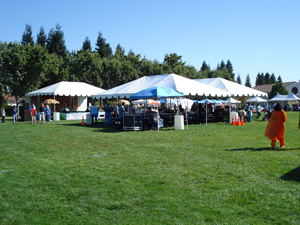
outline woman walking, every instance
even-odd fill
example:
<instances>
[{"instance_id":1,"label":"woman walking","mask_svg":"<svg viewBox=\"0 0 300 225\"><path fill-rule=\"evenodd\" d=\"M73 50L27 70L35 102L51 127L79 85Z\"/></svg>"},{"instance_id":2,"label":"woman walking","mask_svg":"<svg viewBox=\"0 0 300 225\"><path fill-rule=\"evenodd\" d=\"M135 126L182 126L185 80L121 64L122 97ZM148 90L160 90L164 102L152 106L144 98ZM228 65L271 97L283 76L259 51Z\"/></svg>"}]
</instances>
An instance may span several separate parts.
<instances>
[{"instance_id":1,"label":"woman walking","mask_svg":"<svg viewBox=\"0 0 300 225\"><path fill-rule=\"evenodd\" d=\"M282 106L280 103L276 103L276 104L270 118L265 132L265 136L271 139L271 149L275 149L276 140L280 142L280 147L283 148L285 143L284 137L285 129L285 122L287 121L287 117L285 112L286 111L282 110Z\"/></svg>"}]
</instances>

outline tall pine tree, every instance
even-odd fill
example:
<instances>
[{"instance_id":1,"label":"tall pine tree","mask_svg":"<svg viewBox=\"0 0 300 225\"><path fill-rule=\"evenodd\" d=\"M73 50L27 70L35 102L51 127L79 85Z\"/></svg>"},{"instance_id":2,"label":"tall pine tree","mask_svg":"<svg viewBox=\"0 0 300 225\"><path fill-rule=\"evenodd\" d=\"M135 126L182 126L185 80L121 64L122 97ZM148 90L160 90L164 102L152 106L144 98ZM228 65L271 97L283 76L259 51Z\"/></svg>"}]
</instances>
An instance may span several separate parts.
<instances>
[{"instance_id":1,"label":"tall pine tree","mask_svg":"<svg viewBox=\"0 0 300 225\"><path fill-rule=\"evenodd\" d=\"M26 25L25 30L23 34L21 44L23 45L30 44L32 47L34 44L34 40L32 36L32 29L31 25L27 24Z\"/></svg>"},{"instance_id":2,"label":"tall pine tree","mask_svg":"<svg viewBox=\"0 0 300 225\"><path fill-rule=\"evenodd\" d=\"M101 32L99 32L96 44L97 47L95 49L97 53L98 51L98 55L99 54L101 58L108 58L112 56L112 50L110 46L103 37Z\"/></svg>"},{"instance_id":3,"label":"tall pine tree","mask_svg":"<svg viewBox=\"0 0 300 225\"><path fill-rule=\"evenodd\" d=\"M91 43L88 37L86 37L84 42L83 43L82 50L86 51L89 50L87 51L92 51Z\"/></svg>"},{"instance_id":4,"label":"tall pine tree","mask_svg":"<svg viewBox=\"0 0 300 225\"><path fill-rule=\"evenodd\" d=\"M41 27L39 32L37 36L37 41L36 43L43 47L47 46L46 45L47 38L43 27Z\"/></svg>"},{"instance_id":5,"label":"tall pine tree","mask_svg":"<svg viewBox=\"0 0 300 225\"><path fill-rule=\"evenodd\" d=\"M248 73L247 75L245 84L246 85L244 86L251 87L250 77Z\"/></svg>"},{"instance_id":6,"label":"tall pine tree","mask_svg":"<svg viewBox=\"0 0 300 225\"><path fill-rule=\"evenodd\" d=\"M238 74L237 78L237 82L238 84L242 84L240 75Z\"/></svg>"},{"instance_id":7,"label":"tall pine tree","mask_svg":"<svg viewBox=\"0 0 300 225\"><path fill-rule=\"evenodd\" d=\"M55 30L53 27L50 31L47 40L47 48L49 53L55 53L59 56L65 57L67 52L65 44L64 35L63 30L62 32L61 27L58 23L55 28Z\"/></svg>"}]
</instances>

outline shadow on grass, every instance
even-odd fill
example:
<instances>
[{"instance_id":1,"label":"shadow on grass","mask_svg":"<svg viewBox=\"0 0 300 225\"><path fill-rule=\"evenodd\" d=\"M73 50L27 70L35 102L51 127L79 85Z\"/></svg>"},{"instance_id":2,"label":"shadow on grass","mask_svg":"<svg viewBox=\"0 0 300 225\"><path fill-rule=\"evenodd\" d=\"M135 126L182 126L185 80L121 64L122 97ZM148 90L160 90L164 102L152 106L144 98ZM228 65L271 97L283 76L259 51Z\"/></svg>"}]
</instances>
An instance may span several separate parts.
<instances>
[{"instance_id":1,"label":"shadow on grass","mask_svg":"<svg viewBox=\"0 0 300 225\"><path fill-rule=\"evenodd\" d=\"M300 148L282 148L284 149L279 148L271 149L270 147L262 148L252 148L247 147L243 148L229 149L227 149L223 150L226 151L281 151L283 152L289 150L300 150Z\"/></svg>"},{"instance_id":2,"label":"shadow on grass","mask_svg":"<svg viewBox=\"0 0 300 225\"><path fill-rule=\"evenodd\" d=\"M295 181L300 182L300 167L297 168L287 173L280 177L282 179L288 181Z\"/></svg>"},{"instance_id":3,"label":"shadow on grass","mask_svg":"<svg viewBox=\"0 0 300 225\"><path fill-rule=\"evenodd\" d=\"M141 132L139 131L125 131L117 127L112 126L106 127L105 127L104 123L99 123L96 125L81 125L81 123L74 123L70 124L56 124L60 126L76 127L80 127L90 129L94 129L91 131L96 132L114 133L127 132ZM160 128L159 132L163 132L175 130L174 128L170 127L166 128L165 127L162 131ZM157 133L157 130L151 130L152 132L156 131ZM142 130L145 131L151 131L149 130Z\"/></svg>"}]
</instances>

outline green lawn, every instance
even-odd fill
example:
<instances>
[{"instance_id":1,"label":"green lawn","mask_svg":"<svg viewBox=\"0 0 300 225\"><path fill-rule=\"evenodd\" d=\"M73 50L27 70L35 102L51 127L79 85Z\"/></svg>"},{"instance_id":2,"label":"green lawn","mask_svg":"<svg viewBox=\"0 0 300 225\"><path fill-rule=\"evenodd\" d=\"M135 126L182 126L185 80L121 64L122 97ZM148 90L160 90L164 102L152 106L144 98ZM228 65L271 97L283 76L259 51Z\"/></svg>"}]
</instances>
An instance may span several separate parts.
<instances>
[{"instance_id":1,"label":"green lawn","mask_svg":"<svg viewBox=\"0 0 300 225\"><path fill-rule=\"evenodd\" d=\"M286 124L286 142L285 149L270 150L270 140L263 136L267 122L257 121L238 127L222 123L203 125L192 125L184 130L165 129L159 132L155 131L119 132L112 129L104 129L102 124L98 127L80 126L80 121L62 121L33 125L27 122L19 122L14 125L10 119L4 124L0 123L0 224L300 224L300 132L297 128L299 115L297 112L287 112L288 120Z\"/></svg>"}]
</instances>

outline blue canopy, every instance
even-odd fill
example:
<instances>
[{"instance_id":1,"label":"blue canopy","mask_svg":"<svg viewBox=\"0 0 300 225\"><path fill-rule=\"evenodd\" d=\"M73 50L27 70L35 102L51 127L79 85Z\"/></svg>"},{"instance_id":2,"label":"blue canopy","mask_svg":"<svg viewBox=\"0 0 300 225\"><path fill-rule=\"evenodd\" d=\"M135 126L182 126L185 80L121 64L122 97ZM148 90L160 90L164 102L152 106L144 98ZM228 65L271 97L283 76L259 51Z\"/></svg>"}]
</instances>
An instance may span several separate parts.
<instances>
[{"instance_id":1,"label":"blue canopy","mask_svg":"<svg viewBox=\"0 0 300 225\"><path fill-rule=\"evenodd\" d=\"M148 88L134 94L130 96L130 100L134 99L138 99L157 98L163 98L176 97L180 97L184 96L184 94L176 91L173 89L165 87L157 86L153 86L155 87Z\"/></svg>"}]
</instances>

